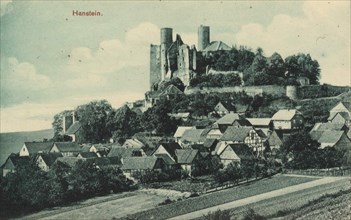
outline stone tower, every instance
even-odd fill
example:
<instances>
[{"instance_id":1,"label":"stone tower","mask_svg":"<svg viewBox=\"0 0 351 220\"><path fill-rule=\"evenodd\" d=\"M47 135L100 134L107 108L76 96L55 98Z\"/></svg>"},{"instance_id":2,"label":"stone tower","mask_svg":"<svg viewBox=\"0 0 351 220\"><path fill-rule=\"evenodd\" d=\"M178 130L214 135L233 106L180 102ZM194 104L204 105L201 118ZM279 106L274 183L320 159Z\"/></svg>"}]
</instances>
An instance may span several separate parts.
<instances>
[{"instance_id":1,"label":"stone tower","mask_svg":"<svg viewBox=\"0 0 351 220\"><path fill-rule=\"evenodd\" d=\"M167 73L168 68L167 53L168 48L169 48L173 41L173 32L172 28L161 28L161 50L161 80L164 80L165 76Z\"/></svg>"},{"instance_id":2,"label":"stone tower","mask_svg":"<svg viewBox=\"0 0 351 220\"><path fill-rule=\"evenodd\" d=\"M208 26L199 25L201 26L198 29L198 50L201 51L205 49L210 43L210 27Z\"/></svg>"}]
</instances>

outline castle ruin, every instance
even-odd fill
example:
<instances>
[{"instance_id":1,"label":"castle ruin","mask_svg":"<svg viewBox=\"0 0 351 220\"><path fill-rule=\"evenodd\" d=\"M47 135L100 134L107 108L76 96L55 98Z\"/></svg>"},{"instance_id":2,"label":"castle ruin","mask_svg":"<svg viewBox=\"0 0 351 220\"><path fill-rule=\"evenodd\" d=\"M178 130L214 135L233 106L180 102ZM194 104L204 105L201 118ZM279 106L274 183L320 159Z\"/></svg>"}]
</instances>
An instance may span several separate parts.
<instances>
[{"instance_id":1,"label":"castle ruin","mask_svg":"<svg viewBox=\"0 0 351 220\"><path fill-rule=\"evenodd\" d=\"M160 32L161 36L161 40L160 45L150 45L150 90L157 90L157 86L161 81L177 77L183 82L185 86L189 85L191 79L195 76L197 68L197 64L203 53L207 53L212 51L225 50L230 50L231 48L221 41L210 42L210 27L201 25L198 29L198 51L195 46L196 45L189 46L182 41L181 36L177 34L174 42L173 39L173 28L161 28Z\"/></svg>"}]
</instances>

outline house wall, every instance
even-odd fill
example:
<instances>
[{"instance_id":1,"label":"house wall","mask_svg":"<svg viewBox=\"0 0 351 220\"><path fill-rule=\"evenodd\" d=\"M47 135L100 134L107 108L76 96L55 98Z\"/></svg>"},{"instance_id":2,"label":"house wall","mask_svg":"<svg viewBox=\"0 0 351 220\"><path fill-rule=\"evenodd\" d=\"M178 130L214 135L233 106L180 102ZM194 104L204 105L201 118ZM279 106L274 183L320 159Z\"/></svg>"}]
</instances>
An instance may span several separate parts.
<instances>
[{"instance_id":1,"label":"house wall","mask_svg":"<svg viewBox=\"0 0 351 220\"><path fill-rule=\"evenodd\" d=\"M191 176L193 167L191 164L183 164L182 163L181 168L185 171Z\"/></svg>"},{"instance_id":2,"label":"house wall","mask_svg":"<svg viewBox=\"0 0 351 220\"><path fill-rule=\"evenodd\" d=\"M24 144L19 153L19 157L20 155L21 157L24 156L29 156L29 153L27 148L25 144Z\"/></svg>"},{"instance_id":3,"label":"house wall","mask_svg":"<svg viewBox=\"0 0 351 220\"><path fill-rule=\"evenodd\" d=\"M56 153L60 152L56 145L53 145L53 146L50 151L52 153Z\"/></svg>"},{"instance_id":4,"label":"house wall","mask_svg":"<svg viewBox=\"0 0 351 220\"><path fill-rule=\"evenodd\" d=\"M240 159L231 147L227 146L224 151L220 154L220 158L221 162L222 163L224 168L227 167L230 163L235 162L240 163Z\"/></svg>"},{"instance_id":5,"label":"house wall","mask_svg":"<svg viewBox=\"0 0 351 220\"><path fill-rule=\"evenodd\" d=\"M37 166L42 170L46 172L49 171L49 166L47 166L45 162L42 158L43 157L39 156L36 161Z\"/></svg>"},{"instance_id":6,"label":"house wall","mask_svg":"<svg viewBox=\"0 0 351 220\"><path fill-rule=\"evenodd\" d=\"M280 130L281 129L290 129L292 128L291 123L291 121L279 120L275 120L274 119L273 124L274 129Z\"/></svg>"},{"instance_id":7,"label":"house wall","mask_svg":"<svg viewBox=\"0 0 351 220\"><path fill-rule=\"evenodd\" d=\"M162 145L160 145L157 149L153 154L153 155L160 154L166 154L174 161L175 161L172 156L168 153Z\"/></svg>"}]
</instances>

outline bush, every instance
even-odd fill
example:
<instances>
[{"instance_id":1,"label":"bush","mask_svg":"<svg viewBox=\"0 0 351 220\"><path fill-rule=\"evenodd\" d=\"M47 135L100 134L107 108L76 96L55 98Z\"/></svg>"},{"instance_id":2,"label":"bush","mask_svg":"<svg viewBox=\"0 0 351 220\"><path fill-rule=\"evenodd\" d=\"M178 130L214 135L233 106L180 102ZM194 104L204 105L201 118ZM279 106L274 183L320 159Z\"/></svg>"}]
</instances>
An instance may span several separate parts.
<instances>
[{"instance_id":1,"label":"bush","mask_svg":"<svg viewBox=\"0 0 351 220\"><path fill-rule=\"evenodd\" d=\"M243 220L266 220L267 218L258 214L251 208L249 208L245 213Z\"/></svg>"},{"instance_id":2,"label":"bush","mask_svg":"<svg viewBox=\"0 0 351 220\"><path fill-rule=\"evenodd\" d=\"M222 210L218 210L214 212L209 212L208 214L203 216L201 219L204 220L230 220L231 216L230 217L230 212L228 210L220 211Z\"/></svg>"}]
</instances>

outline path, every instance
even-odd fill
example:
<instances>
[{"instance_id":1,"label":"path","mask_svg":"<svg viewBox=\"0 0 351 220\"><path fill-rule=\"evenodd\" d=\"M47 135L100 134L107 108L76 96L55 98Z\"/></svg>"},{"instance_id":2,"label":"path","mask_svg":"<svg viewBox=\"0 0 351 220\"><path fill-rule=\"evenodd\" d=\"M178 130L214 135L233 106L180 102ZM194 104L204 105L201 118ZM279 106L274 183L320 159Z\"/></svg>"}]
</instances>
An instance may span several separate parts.
<instances>
[{"instance_id":1,"label":"path","mask_svg":"<svg viewBox=\"0 0 351 220\"><path fill-rule=\"evenodd\" d=\"M286 194L295 192L314 187L325 184L330 184L346 177L323 177L325 178L318 179L313 181L292 186L281 189L276 190L269 192L260 194L242 199L231 202L216 206L200 210L182 215L176 217L170 218L171 220L182 219L192 219L200 217L207 214L211 212L217 211L218 209L223 210L231 209L239 207L258 202L264 200L279 196L285 195Z\"/></svg>"}]
</instances>

